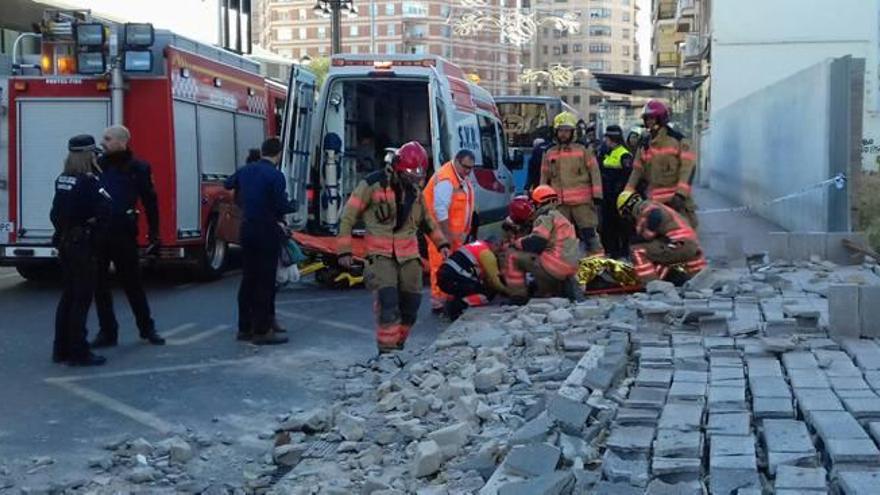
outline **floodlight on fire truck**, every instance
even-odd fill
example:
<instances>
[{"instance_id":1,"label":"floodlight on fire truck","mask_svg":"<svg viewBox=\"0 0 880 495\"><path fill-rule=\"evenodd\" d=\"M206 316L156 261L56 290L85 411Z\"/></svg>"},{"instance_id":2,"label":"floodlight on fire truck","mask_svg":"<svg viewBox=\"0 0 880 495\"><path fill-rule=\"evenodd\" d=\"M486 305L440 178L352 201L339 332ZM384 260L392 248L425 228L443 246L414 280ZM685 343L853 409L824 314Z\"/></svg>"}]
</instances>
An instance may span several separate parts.
<instances>
[{"instance_id":1,"label":"floodlight on fire truck","mask_svg":"<svg viewBox=\"0 0 880 495\"><path fill-rule=\"evenodd\" d=\"M106 41L104 24L99 23L77 23L75 26L75 36L76 44L80 47L95 48L99 48L103 47Z\"/></svg>"},{"instance_id":2,"label":"floodlight on fire truck","mask_svg":"<svg viewBox=\"0 0 880 495\"><path fill-rule=\"evenodd\" d=\"M149 50L125 50L123 57L123 71L128 72L151 72L153 68L153 63L152 52Z\"/></svg>"},{"instance_id":3,"label":"floodlight on fire truck","mask_svg":"<svg viewBox=\"0 0 880 495\"><path fill-rule=\"evenodd\" d=\"M153 25L148 23L126 23L124 27L124 46L126 49L131 48L145 48L153 45L155 36L154 33Z\"/></svg>"},{"instance_id":4,"label":"floodlight on fire truck","mask_svg":"<svg viewBox=\"0 0 880 495\"><path fill-rule=\"evenodd\" d=\"M105 54L102 52L79 52L77 55L77 72L81 74L88 75L103 74L106 70L106 63Z\"/></svg>"}]
</instances>

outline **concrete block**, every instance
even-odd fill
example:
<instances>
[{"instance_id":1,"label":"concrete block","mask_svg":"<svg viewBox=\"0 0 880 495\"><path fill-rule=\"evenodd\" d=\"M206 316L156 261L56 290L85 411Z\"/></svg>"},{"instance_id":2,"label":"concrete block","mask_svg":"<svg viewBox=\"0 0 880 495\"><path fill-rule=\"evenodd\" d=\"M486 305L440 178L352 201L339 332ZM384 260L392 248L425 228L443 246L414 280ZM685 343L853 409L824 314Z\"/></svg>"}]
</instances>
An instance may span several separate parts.
<instances>
[{"instance_id":1,"label":"concrete block","mask_svg":"<svg viewBox=\"0 0 880 495\"><path fill-rule=\"evenodd\" d=\"M833 464L868 464L875 465L880 464L880 452L872 439L832 439L825 442L825 449Z\"/></svg>"},{"instance_id":2,"label":"concrete block","mask_svg":"<svg viewBox=\"0 0 880 495\"><path fill-rule=\"evenodd\" d=\"M827 234L823 232L791 232L789 235L789 246L790 260L795 261L808 261L813 256L817 256L824 260L826 256L826 240Z\"/></svg>"},{"instance_id":3,"label":"concrete block","mask_svg":"<svg viewBox=\"0 0 880 495\"><path fill-rule=\"evenodd\" d=\"M880 483L880 470L856 470L850 471L849 470L837 472L837 477L838 483L844 495L871 495L876 494Z\"/></svg>"},{"instance_id":4,"label":"concrete block","mask_svg":"<svg viewBox=\"0 0 880 495\"><path fill-rule=\"evenodd\" d=\"M795 418L795 410L791 398L765 398L759 397L753 399L753 411L756 419L775 418L780 419L791 418Z\"/></svg>"},{"instance_id":5,"label":"concrete block","mask_svg":"<svg viewBox=\"0 0 880 495\"><path fill-rule=\"evenodd\" d=\"M505 469L512 474L529 477L546 475L551 473L555 470L561 456L561 450L555 447L547 444L540 443L523 446L518 446L513 448L508 454L504 462Z\"/></svg>"},{"instance_id":6,"label":"concrete block","mask_svg":"<svg viewBox=\"0 0 880 495\"><path fill-rule=\"evenodd\" d=\"M789 243L789 239L790 237L788 232L769 232L769 256L772 261L790 260Z\"/></svg>"},{"instance_id":7,"label":"concrete block","mask_svg":"<svg viewBox=\"0 0 880 495\"><path fill-rule=\"evenodd\" d=\"M830 389L830 383L826 375L821 370L817 369L792 369L788 370L790 382L795 391L799 389Z\"/></svg>"},{"instance_id":8,"label":"concrete block","mask_svg":"<svg viewBox=\"0 0 880 495\"><path fill-rule=\"evenodd\" d=\"M845 408L858 420L880 420L880 398L876 394L872 397L845 397L841 398Z\"/></svg>"},{"instance_id":9,"label":"concrete block","mask_svg":"<svg viewBox=\"0 0 880 495\"><path fill-rule=\"evenodd\" d=\"M438 471L441 465L443 457L439 447L433 440L430 440L421 442L417 445L411 469L411 475L417 478L420 477L428 476Z\"/></svg>"},{"instance_id":10,"label":"concrete block","mask_svg":"<svg viewBox=\"0 0 880 495\"><path fill-rule=\"evenodd\" d=\"M674 371L673 379L673 383L678 382L699 383L706 385L708 381L708 373L704 371L678 370L678 369Z\"/></svg>"},{"instance_id":11,"label":"concrete block","mask_svg":"<svg viewBox=\"0 0 880 495\"><path fill-rule=\"evenodd\" d=\"M870 440L869 436L856 420L849 412L843 411L818 411L811 414L808 420L810 424L826 444L830 440L834 439L839 440Z\"/></svg>"},{"instance_id":12,"label":"concrete block","mask_svg":"<svg viewBox=\"0 0 880 495\"><path fill-rule=\"evenodd\" d=\"M553 393L547 402L547 412L550 418L558 423L563 430L571 434L579 434L585 425L588 417L593 410L590 406L557 393Z\"/></svg>"},{"instance_id":13,"label":"concrete block","mask_svg":"<svg viewBox=\"0 0 880 495\"><path fill-rule=\"evenodd\" d=\"M683 431L690 431L699 430L701 426L703 413L703 405L700 403L668 403L663 407L658 425L662 429L671 429Z\"/></svg>"},{"instance_id":14,"label":"concrete block","mask_svg":"<svg viewBox=\"0 0 880 495\"><path fill-rule=\"evenodd\" d=\"M777 471L774 487L777 491L785 489L798 490L807 492L814 491L821 493L825 493L827 488L826 481L826 473L825 469L820 467L814 468L803 468L791 466L780 466Z\"/></svg>"},{"instance_id":15,"label":"concrete block","mask_svg":"<svg viewBox=\"0 0 880 495\"><path fill-rule=\"evenodd\" d=\"M610 435L606 442L606 447L620 453L646 453L650 451L655 434L655 429L652 427L637 426L633 427L617 427L612 430Z\"/></svg>"},{"instance_id":16,"label":"concrete block","mask_svg":"<svg viewBox=\"0 0 880 495\"><path fill-rule=\"evenodd\" d=\"M720 494L743 493L746 488L761 488L760 480L756 466L756 459L753 453L752 455L728 456L710 456L710 493Z\"/></svg>"},{"instance_id":17,"label":"concrete block","mask_svg":"<svg viewBox=\"0 0 880 495\"><path fill-rule=\"evenodd\" d=\"M749 435L751 431L750 427L751 421L751 416L749 412L735 412L733 413L710 413L706 431L710 436L717 435Z\"/></svg>"},{"instance_id":18,"label":"concrete block","mask_svg":"<svg viewBox=\"0 0 880 495\"><path fill-rule=\"evenodd\" d=\"M801 421L778 419L769 419L762 422L763 432L762 436L768 452L796 452L809 453L814 452L814 447L805 423Z\"/></svg>"},{"instance_id":19,"label":"concrete block","mask_svg":"<svg viewBox=\"0 0 880 495\"><path fill-rule=\"evenodd\" d=\"M832 388L835 392L839 392L849 390L866 390L870 391L870 387L861 376L833 376L828 378Z\"/></svg>"},{"instance_id":20,"label":"concrete block","mask_svg":"<svg viewBox=\"0 0 880 495\"><path fill-rule=\"evenodd\" d=\"M835 339L856 338L861 337L861 318L859 309L860 303L860 293L858 285L850 284L830 285L827 294L829 306L829 336Z\"/></svg>"},{"instance_id":21,"label":"concrete block","mask_svg":"<svg viewBox=\"0 0 880 495\"><path fill-rule=\"evenodd\" d=\"M459 422L454 424L434 431L428 434L428 439L436 442L444 456L445 460L458 454L460 449L468 442L468 436L470 432L470 425L466 422Z\"/></svg>"},{"instance_id":22,"label":"concrete block","mask_svg":"<svg viewBox=\"0 0 880 495\"><path fill-rule=\"evenodd\" d=\"M749 385L752 397L771 398L791 398L791 391L787 382L780 376L762 376L752 374L753 368L749 367Z\"/></svg>"},{"instance_id":23,"label":"concrete block","mask_svg":"<svg viewBox=\"0 0 880 495\"><path fill-rule=\"evenodd\" d=\"M668 388L672 378L672 370L647 368L641 367L635 379L635 386L652 387L657 387Z\"/></svg>"},{"instance_id":24,"label":"concrete block","mask_svg":"<svg viewBox=\"0 0 880 495\"><path fill-rule=\"evenodd\" d=\"M674 458L666 457L661 457L655 454L652 458L651 463L652 476L668 476L678 478L684 477L681 475L691 475L698 479L701 472L701 459L697 458L684 458L678 457Z\"/></svg>"},{"instance_id":25,"label":"concrete block","mask_svg":"<svg viewBox=\"0 0 880 495\"><path fill-rule=\"evenodd\" d=\"M706 396L707 386L705 383L691 382L685 382L673 381L668 393L668 401L694 401L702 399Z\"/></svg>"},{"instance_id":26,"label":"concrete block","mask_svg":"<svg viewBox=\"0 0 880 495\"><path fill-rule=\"evenodd\" d=\"M699 481L680 482L671 484L666 483L659 479L654 479L648 486L645 495L704 495L704 485ZM654 465L657 465L657 459L654 459ZM657 475L655 471L655 476Z\"/></svg>"},{"instance_id":27,"label":"concrete block","mask_svg":"<svg viewBox=\"0 0 880 495\"><path fill-rule=\"evenodd\" d=\"M643 495L644 489L639 487L633 486L625 482L618 482L600 481L590 493L594 493L596 495Z\"/></svg>"},{"instance_id":28,"label":"concrete block","mask_svg":"<svg viewBox=\"0 0 880 495\"><path fill-rule=\"evenodd\" d=\"M645 488L649 480L649 465L648 456L644 454L626 455L616 453L609 449L605 451L602 462L602 471L604 476L608 481L616 483L627 483L633 486Z\"/></svg>"},{"instance_id":29,"label":"concrete block","mask_svg":"<svg viewBox=\"0 0 880 495\"><path fill-rule=\"evenodd\" d=\"M659 410L653 409L623 407L619 408L615 417L615 424L623 426L656 426L659 416Z\"/></svg>"},{"instance_id":30,"label":"concrete block","mask_svg":"<svg viewBox=\"0 0 880 495\"><path fill-rule=\"evenodd\" d=\"M511 482L501 486L498 490L498 495L560 495L565 493L569 493L575 484L575 476L569 471L558 471L527 481Z\"/></svg>"},{"instance_id":31,"label":"concrete block","mask_svg":"<svg viewBox=\"0 0 880 495\"><path fill-rule=\"evenodd\" d=\"M768 473L775 474L781 465L806 467L817 466L819 463L816 452L767 452Z\"/></svg>"},{"instance_id":32,"label":"concrete block","mask_svg":"<svg viewBox=\"0 0 880 495\"><path fill-rule=\"evenodd\" d=\"M635 386L630 389L630 393L625 402L626 407L643 408L647 408L661 410L666 401L667 390L662 388L646 387Z\"/></svg>"},{"instance_id":33,"label":"concrete block","mask_svg":"<svg viewBox=\"0 0 880 495\"><path fill-rule=\"evenodd\" d=\"M810 389L806 388L796 388L795 391L798 407L805 416L817 411L844 411L843 405L831 389L823 388Z\"/></svg>"},{"instance_id":34,"label":"concrete block","mask_svg":"<svg viewBox=\"0 0 880 495\"><path fill-rule=\"evenodd\" d=\"M711 458L730 456L755 456L755 440L753 436L749 435L742 436L724 435L713 435L710 440L710 454Z\"/></svg>"},{"instance_id":35,"label":"concrete block","mask_svg":"<svg viewBox=\"0 0 880 495\"><path fill-rule=\"evenodd\" d=\"M745 386L715 386L713 385L709 387L708 402L709 411L713 413L720 412L733 412L747 410L747 406L745 396Z\"/></svg>"},{"instance_id":36,"label":"concrete block","mask_svg":"<svg viewBox=\"0 0 880 495\"><path fill-rule=\"evenodd\" d=\"M864 371L873 371L880 370L880 347L874 341L859 339L847 339L843 341L843 346L846 351L853 359L859 368Z\"/></svg>"},{"instance_id":37,"label":"concrete block","mask_svg":"<svg viewBox=\"0 0 880 495\"><path fill-rule=\"evenodd\" d=\"M854 232L830 232L826 234L826 260L842 265L856 265L864 262L864 255L850 250L843 245L843 240L848 240L853 241L861 245L865 245L865 240L863 234Z\"/></svg>"},{"instance_id":38,"label":"concrete block","mask_svg":"<svg viewBox=\"0 0 880 495\"><path fill-rule=\"evenodd\" d=\"M859 307L860 317L861 337L876 338L880 337L880 286L861 286L860 290Z\"/></svg>"},{"instance_id":39,"label":"concrete block","mask_svg":"<svg viewBox=\"0 0 880 495\"><path fill-rule=\"evenodd\" d=\"M510 443L514 445L542 442L546 439L553 426L553 421L545 411L523 425L510 436Z\"/></svg>"},{"instance_id":40,"label":"concrete block","mask_svg":"<svg viewBox=\"0 0 880 495\"><path fill-rule=\"evenodd\" d=\"M663 457L702 458L703 444L702 433L698 431L687 432L683 432L675 430L659 430L653 444L653 455Z\"/></svg>"}]
</instances>

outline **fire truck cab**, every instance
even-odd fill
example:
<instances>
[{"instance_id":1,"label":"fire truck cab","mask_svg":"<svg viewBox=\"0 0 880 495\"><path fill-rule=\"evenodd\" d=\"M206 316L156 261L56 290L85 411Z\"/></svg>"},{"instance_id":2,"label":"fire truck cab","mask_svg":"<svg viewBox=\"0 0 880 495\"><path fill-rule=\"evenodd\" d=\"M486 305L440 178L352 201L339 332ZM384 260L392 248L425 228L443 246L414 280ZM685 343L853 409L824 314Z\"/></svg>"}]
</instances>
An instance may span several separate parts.
<instances>
[{"instance_id":1,"label":"fire truck cab","mask_svg":"<svg viewBox=\"0 0 880 495\"><path fill-rule=\"evenodd\" d=\"M492 97L486 90L470 82L460 68L440 57L428 55L375 55L341 54L332 57L330 68L319 97L313 99L314 83L293 76L288 91L291 97L283 134L286 148L282 166L288 178L290 196L299 206L290 223L299 230L293 237L306 246L333 254L342 211L349 195L365 175L382 168L386 149L395 148L415 139L429 152L429 174L451 159L462 149L472 150L477 158L473 178L475 183L478 223L484 225L503 220L514 188L511 166L499 114ZM356 257L362 249L356 236L354 247Z\"/></svg>"},{"instance_id":2,"label":"fire truck cab","mask_svg":"<svg viewBox=\"0 0 880 495\"><path fill-rule=\"evenodd\" d=\"M160 262L182 262L197 266L204 276L219 276L227 263L228 241L217 232L223 216L234 217L233 194L223 188L222 181L243 164L250 148L258 148L266 136L278 134L288 88L261 77L257 63L236 54L157 29L151 48L152 68L147 72L125 74L122 100L123 124L132 132L131 149L137 157L151 164L153 181L159 198ZM99 142L104 129L112 123L116 101L111 96L111 80L107 74L81 75L76 72L77 58L57 49L64 40L44 35L41 63L0 77L2 106L7 108L8 147L7 194L0 212L0 265L15 266L25 278L40 278L55 271L56 249L50 244L54 229L48 217L56 178L61 171L68 137L78 134L92 134ZM145 219L141 217L140 244L146 244Z\"/></svg>"}]
</instances>

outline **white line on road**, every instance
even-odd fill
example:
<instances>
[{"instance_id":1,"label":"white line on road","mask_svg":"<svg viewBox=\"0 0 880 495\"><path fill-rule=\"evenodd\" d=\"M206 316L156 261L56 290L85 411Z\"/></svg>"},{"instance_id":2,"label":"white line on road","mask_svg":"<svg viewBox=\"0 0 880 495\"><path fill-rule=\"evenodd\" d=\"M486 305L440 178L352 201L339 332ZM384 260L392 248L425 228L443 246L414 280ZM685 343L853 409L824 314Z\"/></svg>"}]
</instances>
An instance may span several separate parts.
<instances>
[{"instance_id":1,"label":"white line on road","mask_svg":"<svg viewBox=\"0 0 880 495\"><path fill-rule=\"evenodd\" d=\"M300 320L349 331L365 335L373 336L374 334L372 329L327 319L318 318L306 315L297 314L284 311L276 310L276 313L288 318Z\"/></svg>"},{"instance_id":2,"label":"white line on road","mask_svg":"<svg viewBox=\"0 0 880 495\"><path fill-rule=\"evenodd\" d=\"M128 370L100 373L51 377L44 379L45 382L55 384L63 382L72 382L103 378L110 378L136 376L160 373L164 373L182 371L191 371L219 367L243 364L253 361L253 357L248 358L212 361L203 363L178 365Z\"/></svg>"},{"instance_id":3,"label":"white line on road","mask_svg":"<svg viewBox=\"0 0 880 495\"><path fill-rule=\"evenodd\" d=\"M338 296L334 297L313 298L293 299L276 301L276 305L289 305L298 304L319 302L330 301L337 301L357 299L357 296Z\"/></svg>"},{"instance_id":4,"label":"white line on road","mask_svg":"<svg viewBox=\"0 0 880 495\"><path fill-rule=\"evenodd\" d=\"M230 325L222 324L213 328L182 339L167 339L167 345L177 346L191 344L205 339L217 333L227 330Z\"/></svg>"},{"instance_id":5,"label":"white line on road","mask_svg":"<svg viewBox=\"0 0 880 495\"><path fill-rule=\"evenodd\" d=\"M163 420L151 413L128 405L101 393L77 384L66 381L50 382L71 393L112 411L127 417L141 424L157 430L162 433L167 433L172 431L172 425Z\"/></svg>"},{"instance_id":6,"label":"white line on road","mask_svg":"<svg viewBox=\"0 0 880 495\"><path fill-rule=\"evenodd\" d=\"M11 272L4 273L0 273L0 279L4 279L16 277L20 277L20 276L17 271L9 271Z\"/></svg>"},{"instance_id":7,"label":"white line on road","mask_svg":"<svg viewBox=\"0 0 880 495\"><path fill-rule=\"evenodd\" d=\"M192 328L196 327L196 323L186 323L170 329L161 333L162 337L168 338L183 332Z\"/></svg>"}]
</instances>

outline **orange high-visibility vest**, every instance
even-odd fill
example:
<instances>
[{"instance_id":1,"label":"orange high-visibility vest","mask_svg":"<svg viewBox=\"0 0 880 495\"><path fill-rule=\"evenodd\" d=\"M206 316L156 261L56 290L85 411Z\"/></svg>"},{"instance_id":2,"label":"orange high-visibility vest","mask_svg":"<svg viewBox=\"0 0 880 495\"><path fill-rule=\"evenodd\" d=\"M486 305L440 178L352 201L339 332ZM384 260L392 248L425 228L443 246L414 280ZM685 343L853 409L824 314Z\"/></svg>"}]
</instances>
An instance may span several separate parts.
<instances>
[{"instance_id":1,"label":"orange high-visibility vest","mask_svg":"<svg viewBox=\"0 0 880 495\"><path fill-rule=\"evenodd\" d=\"M444 164L429 180L423 192L426 207L436 222L437 217L434 207L434 188L441 180L449 180L453 187L453 191L448 214L448 220L449 231L453 238L448 240L452 243L453 249L457 249L470 230L474 207L474 192L470 183L466 180L460 180L451 161Z\"/></svg>"}]
</instances>

